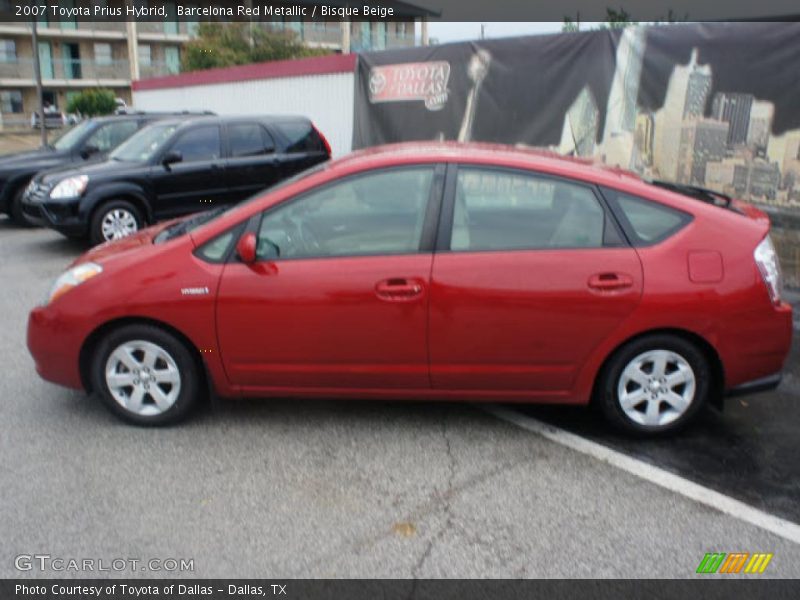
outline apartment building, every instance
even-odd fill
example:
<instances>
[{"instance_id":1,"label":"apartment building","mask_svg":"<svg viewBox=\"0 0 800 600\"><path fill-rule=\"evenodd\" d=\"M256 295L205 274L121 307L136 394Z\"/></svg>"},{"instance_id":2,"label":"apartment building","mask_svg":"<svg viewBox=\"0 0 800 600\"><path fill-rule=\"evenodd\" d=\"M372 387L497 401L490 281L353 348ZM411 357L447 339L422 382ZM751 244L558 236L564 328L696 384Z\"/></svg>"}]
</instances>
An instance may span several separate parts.
<instances>
[{"instance_id":1,"label":"apartment building","mask_svg":"<svg viewBox=\"0 0 800 600\"><path fill-rule=\"evenodd\" d=\"M37 19L37 30L44 103L64 112L72 96L88 88L101 87L112 90L130 106L132 81L180 73L181 46L197 33L198 22L183 20L170 20L169 15L177 15L177 3L173 1L139 0L61 0L60 5L124 7L131 2L139 6L165 6L168 18L124 22L120 20L96 21ZM309 21L278 18L253 24L279 31L291 31L305 44L344 53L412 46L419 42L427 44L427 18L435 13L405 2L392 2L397 20L387 22ZM0 127L7 129L30 126L32 113L38 109L34 65L31 23L17 21L0 21ZM4 12L11 7L7 1L0 0L0 11ZM416 23L421 23L417 36Z\"/></svg>"},{"instance_id":2,"label":"apartment building","mask_svg":"<svg viewBox=\"0 0 800 600\"><path fill-rule=\"evenodd\" d=\"M173 21L127 22L50 21L41 17L37 22L38 41L44 102L64 112L72 95L88 88L101 87L113 90L117 96L129 103L131 98L131 82L136 79L176 73L180 71L180 46L189 39L192 32L192 24ZM31 115L38 107L36 92L31 23L0 21L0 115L4 129L28 125Z\"/></svg>"}]
</instances>

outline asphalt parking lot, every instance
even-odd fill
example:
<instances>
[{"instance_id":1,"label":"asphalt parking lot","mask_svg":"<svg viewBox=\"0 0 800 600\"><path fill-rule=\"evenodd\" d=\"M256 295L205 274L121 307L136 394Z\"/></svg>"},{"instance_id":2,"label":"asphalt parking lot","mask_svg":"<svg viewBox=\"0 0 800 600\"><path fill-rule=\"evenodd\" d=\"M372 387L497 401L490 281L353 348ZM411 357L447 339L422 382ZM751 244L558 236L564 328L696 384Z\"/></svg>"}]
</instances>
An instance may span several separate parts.
<instances>
[{"instance_id":1,"label":"asphalt parking lot","mask_svg":"<svg viewBox=\"0 0 800 600\"><path fill-rule=\"evenodd\" d=\"M0 577L119 576L268 577L691 577L706 552L774 552L766 577L800 577L800 544L503 420L477 406L465 404L268 401L235 401L205 410L186 425L167 429L141 429L121 424L90 397L40 381L24 345L27 311L44 296L51 282L83 248L50 231L17 229L0 217L0 488ZM733 401L722 415L709 412L688 432L670 440L632 442L612 436L586 410L527 408L520 414L536 416L791 521L800 522L796 442L800 419L800 390L796 342L791 375L777 392ZM62 558L193 559L193 571L167 573L135 570L95 573L17 571L16 556L39 553Z\"/></svg>"}]
</instances>

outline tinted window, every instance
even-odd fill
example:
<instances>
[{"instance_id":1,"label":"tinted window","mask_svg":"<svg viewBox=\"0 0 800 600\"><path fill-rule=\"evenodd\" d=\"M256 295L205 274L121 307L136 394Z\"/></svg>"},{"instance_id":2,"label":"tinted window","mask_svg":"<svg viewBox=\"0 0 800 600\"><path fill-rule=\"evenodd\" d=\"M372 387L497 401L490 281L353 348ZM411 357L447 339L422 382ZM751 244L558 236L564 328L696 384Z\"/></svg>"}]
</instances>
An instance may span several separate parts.
<instances>
[{"instance_id":1,"label":"tinted window","mask_svg":"<svg viewBox=\"0 0 800 600\"><path fill-rule=\"evenodd\" d=\"M180 135L177 140L173 145L171 149L179 152L183 155L183 162L189 162L207 160L212 160L220 157L221 153L220 132L219 126L215 125L210 125L194 128Z\"/></svg>"},{"instance_id":2,"label":"tinted window","mask_svg":"<svg viewBox=\"0 0 800 600\"><path fill-rule=\"evenodd\" d=\"M258 255L260 259L344 256L413 253L418 252L433 175L433 167L415 167L404 169L380 171L331 184L265 214L261 224L258 239Z\"/></svg>"},{"instance_id":3,"label":"tinted window","mask_svg":"<svg viewBox=\"0 0 800 600\"><path fill-rule=\"evenodd\" d=\"M690 215L656 202L629 195L611 190L604 190L604 193L617 208L626 223L629 236L640 245L646 245L656 243L668 237L682 228L691 219Z\"/></svg>"},{"instance_id":4,"label":"tinted window","mask_svg":"<svg viewBox=\"0 0 800 600\"><path fill-rule=\"evenodd\" d=\"M137 130L138 126L136 122L131 120L107 124L101 127L88 138L86 144L95 146L102 152L108 151L116 147L132 135Z\"/></svg>"},{"instance_id":5,"label":"tinted window","mask_svg":"<svg viewBox=\"0 0 800 600\"><path fill-rule=\"evenodd\" d=\"M461 167L458 172L451 244L451 250L460 251L503 250L552 248L586 248L602 246L606 221L605 212L594 194L588 187L531 175Z\"/></svg>"},{"instance_id":6,"label":"tinted window","mask_svg":"<svg viewBox=\"0 0 800 600\"><path fill-rule=\"evenodd\" d=\"M288 139L288 145L285 152L306 152L321 151L325 149L319 136L310 123L305 122L278 123L274 126Z\"/></svg>"},{"instance_id":7,"label":"tinted window","mask_svg":"<svg viewBox=\"0 0 800 600\"><path fill-rule=\"evenodd\" d=\"M257 124L247 123L230 125L228 128L229 139L231 152L231 157L244 157L268 154L274 151L274 144L271 137L263 127Z\"/></svg>"}]
</instances>

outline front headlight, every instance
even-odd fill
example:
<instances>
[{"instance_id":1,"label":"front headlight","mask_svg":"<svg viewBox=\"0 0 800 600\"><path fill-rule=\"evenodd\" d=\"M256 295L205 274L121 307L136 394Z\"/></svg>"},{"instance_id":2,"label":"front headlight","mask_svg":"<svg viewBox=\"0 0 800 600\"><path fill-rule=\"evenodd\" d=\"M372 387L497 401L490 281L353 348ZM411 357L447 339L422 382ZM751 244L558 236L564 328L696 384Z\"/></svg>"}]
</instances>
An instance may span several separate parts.
<instances>
[{"instance_id":1,"label":"front headlight","mask_svg":"<svg viewBox=\"0 0 800 600\"><path fill-rule=\"evenodd\" d=\"M88 175L79 175L62 180L56 185L50 193L50 198L55 199L72 198L80 196L85 190L89 180Z\"/></svg>"},{"instance_id":2,"label":"front headlight","mask_svg":"<svg viewBox=\"0 0 800 600\"><path fill-rule=\"evenodd\" d=\"M44 304L47 305L65 293L101 273L103 270L101 266L94 263L88 262L76 266L63 273L56 281L52 287Z\"/></svg>"}]
</instances>

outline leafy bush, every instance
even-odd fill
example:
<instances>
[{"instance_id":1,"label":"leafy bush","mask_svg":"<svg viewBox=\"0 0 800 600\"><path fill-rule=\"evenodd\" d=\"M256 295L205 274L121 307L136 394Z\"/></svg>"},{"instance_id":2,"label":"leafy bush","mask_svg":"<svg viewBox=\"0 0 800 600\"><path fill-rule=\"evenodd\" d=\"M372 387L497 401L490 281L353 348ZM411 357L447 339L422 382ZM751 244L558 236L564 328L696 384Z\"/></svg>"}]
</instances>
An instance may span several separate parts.
<instances>
[{"instance_id":1,"label":"leafy bush","mask_svg":"<svg viewBox=\"0 0 800 600\"><path fill-rule=\"evenodd\" d=\"M112 91L105 89L87 89L77 95L70 100L67 107L68 113L78 113L87 117L110 114L114 112L116 108L116 102L115 95Z\"/></svg>"},{"instance_id":2,"label":"leafy bush","mask_svg":"<svg viewBox=\"0 0 800 600\"><path fill-rule=\"evenodd\" d=\"M329 50L307 47L300 42L294 32L273 30L259 26L252 27L249 23L224 23L199 23L198 36L184 45L182 49L182 72L277 60L282 60L329 54Z\"/></svg>"}]
</instances>

